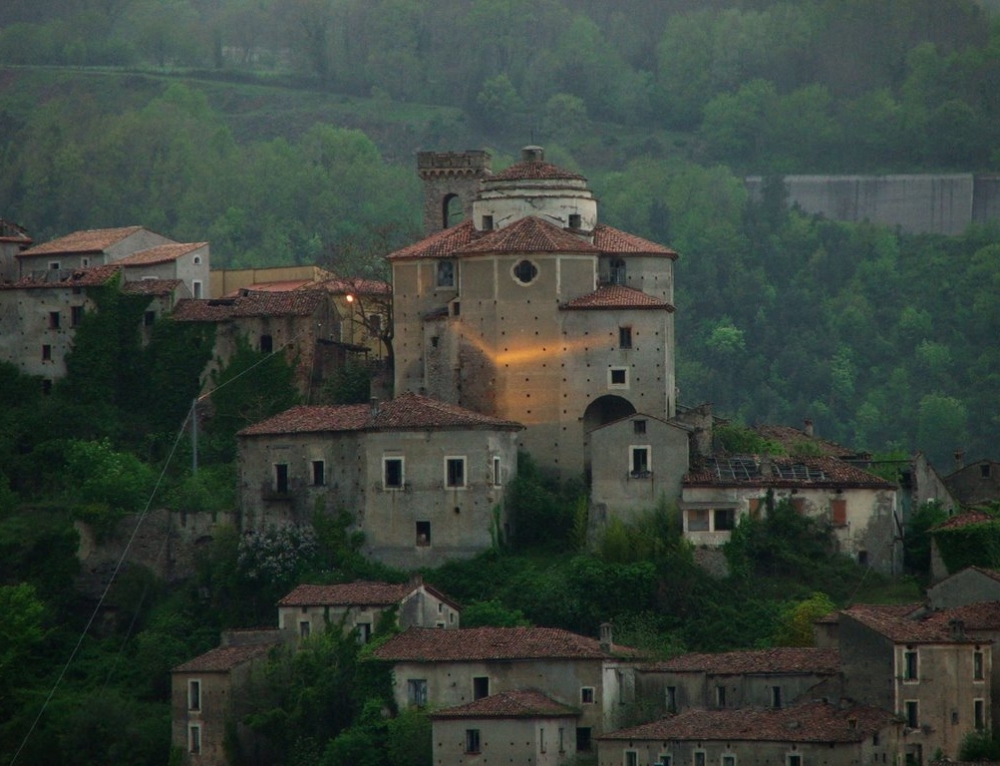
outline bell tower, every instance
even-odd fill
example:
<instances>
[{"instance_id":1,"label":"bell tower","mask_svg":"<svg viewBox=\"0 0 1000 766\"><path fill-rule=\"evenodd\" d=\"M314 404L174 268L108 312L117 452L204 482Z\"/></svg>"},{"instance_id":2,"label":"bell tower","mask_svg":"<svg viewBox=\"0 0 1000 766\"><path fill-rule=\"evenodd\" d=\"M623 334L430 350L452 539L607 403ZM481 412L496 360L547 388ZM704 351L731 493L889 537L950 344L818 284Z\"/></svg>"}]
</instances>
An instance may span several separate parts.
<instances>
[{"instance_id":1,"label":"bell tower","mask_svg":"<svg viewBox=\"0 0 1000 766\"><path fill-rule=\"evenodd\" d=\"M418 152L418 173L424 185L424 197L423 218L425 235L429 235L471 218L473 202L478 193L481 180L492 175L490 154L482 149L462 152Z\"/></svg>"}]
</instances>

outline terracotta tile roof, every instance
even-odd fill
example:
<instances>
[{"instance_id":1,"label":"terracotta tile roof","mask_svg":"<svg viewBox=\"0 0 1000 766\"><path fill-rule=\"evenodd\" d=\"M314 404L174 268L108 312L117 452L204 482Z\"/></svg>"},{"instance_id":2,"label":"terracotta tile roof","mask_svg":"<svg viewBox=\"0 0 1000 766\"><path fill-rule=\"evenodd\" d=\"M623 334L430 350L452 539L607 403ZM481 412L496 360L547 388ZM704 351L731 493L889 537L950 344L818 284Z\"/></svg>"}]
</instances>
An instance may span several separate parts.
<instances>
[{"instance_id":1,"label":"terracotta tile roof","mask_svg":"<svg viewBox=\"0 0 1000 766\"><path fill-rule=\"evenodd\" d=\"M674 312L674 307L670 304L633 288L621 285L602 285L596 291L569 301L559 308L566 310L603 310L626 309L659 309Z\"/></svg>"},{"instance_id":2,"label":"terracotta tile roof","mask_svg":"<svg viewBox=\"0 0 1000 766\"><path fill-rule=\"evenodd\" d=\"M861 453L828 440L809 435L803 430L789 426L777 425L755 425L752 430L762 437L780 444L790 452L794 452L800 446L806 444L811 448L816 449L824 456L833 457L841 459L856 457Z\"/></svg>"},{"instance_id":3,"label":"terracotta tile roof","mask_svg":"<svg viewBox=\"0 0 1000 766\"><path fill-rule=\"evenodd\" d=\"M973 643L974 639L964 639L956 637L949 622L952 610L943 610L931 614L930 618L919 615L920 605L856 605L841 612L841 620L845 616L853 619L896 643Z\"/></svg>"},{"instance_id":4,"label":"terracotta tile roof","mask_svg":"<svg viewBox=\"0 0 1000 766\"><path fill-rule=\"evenodd\" d=\"M229 299L249 293L260 292L283 292L301 289L307 289L317 285L313 280L305 279L278 281L269 282L255 283L242 288L238 288L222 296L223 299Z\"/></svg>"},{"instance_id":5,"label":"terracotta tile roof","mask_svg":"<svg viewBox=\"0 0 1000 766\"><path fill-rule=\"evenodd\" d=\"M595 228L593 234L593 244L606 254L661 256L676 260L678 256L677 252L670 248L603 224L598 224Z\"/></svg>"},{"instance_id":6,"label":"terracotta tile roof","mask_svg":"<svg viewBox=\"0 0 1000 766\"><path fill-rule=\"evenodd\" d=\"M35 289L61 287L90 287L103 285L119 271L119 266L115 264L108 264L84 269L66 270L46 270L41 277L27 276L13 282L6 283L0 283L0 289Z\"/></svg>"},{"instance_id":7,"label":"terracotta tile roof","mask_svg":"<svg viewBox=\"0 0 1000 766\"><path fill-rule=\"evenodd\" d=\"M507 226L473 238L466 244L458 248L456 253L463 255L486 253L596 253L600 251L587 240L534 216L527 216Z\"/></svg>"},{"instance_id":8,"label":"terracotta tile roof","mask_svg":"<svg viewBox=\"0 0 1000 766\"><path fill-rule=\"evenodd\" d=\"M288 594L278 601L278 606L319 606L332 605L389 606L398 603L416 587L408 583L398 584L359 581L350 583L327 585L300 584Z\"/></svg>"},{"instance_id":9,"label":"terracotta tile roof","mask_svg":"<svg viewBox=\"0 0 1000 766\"><path fill-rule=\"evenodd\" d=\"M172 672L178 673L185 672L227 672L251 660L264 657L278 644L274 643L254 644L220 647L216 648L173 668Z\"/></svg>"},{"instance_id":10,"label":"terracotta tile roof","mask_svg":"<svg viewBox=\"0 0 1000 766\"><path fill-rule=\"evenodd\" d=\"M549 162L530 160L516 163L501 171L487 178L488 181L535 180L573 180L586 181L585 176L565 170Z\"/></svg>"},{"instance_id":11,"label":"terracotta tile roof","mask_svg":"<svg viewBox=\"0 0 1000 766\"><path fill-rule=\"evenodd\" d=\"M391 295L392 291L391 285L385 281L360 278L333 278L320 283L320 286L335 295L353 294L358 295Z\"/></svg>"},{"instance_id":12,"label":"terracotta tile roof","mask_svg":"<svg viewBox=\"0 0 1000 766\"><path fill-rule=\"evenodd\" d=\"M780 709L691 710L650 723L602 735L599 740L646 740L757 741L780 742L857 743L899 719L889 711L867 706L856 706L845 708L818 701Z\"/></svg>"},{"instance_id":13,"label":"terracotta tile roof","mask_svg":"<svg viewBox=\"0 0 1000 766\"><path fill-rule=\"evenodd\" d=\"M921 619L927 623L936 624L945 630L950 631L954 621L961 622L966 630L1000 630L1000 601L990 601L988 602L976 602L960 606L931 611L921 615Z\"/></svg>"},{"instance_id":14,"label":"terracotta tile roof","mask_svg":"<svg viewBox=\"0 0 1000 766\"><path fill-rule=\"evenodd\" d=\"M238 435L247 436L356 431L386 431L410 429L448 428L502 430L519 430L523 428L521 424L480 414L464 408L410 392L393 399L378 403L375 415L370 404L326 406L298 406L240 431Z\"/></svg>"},{"instance_id":15,"label":"terracotta tile roof","mask_svg":"<svg viewBox=\"0 0 1000 766\"><path fill-rule=\"evenodd\" d=\"M300 316L312 316L327 299L327 294L321 290L312 289L284 292L270 292L250 293L232 298L214 299L186 299L178 301L171 317L178 321L216 322L249 317Z\"/></svg>"},{"instance_id":16,"label":"terracotta tile roof","mask_svg":"<svg viewBox=\"0 0 1000 766\"><path fill-rule=\"evenodd\" d=\"M524 689L500 692L462 705L431 712L431 719L478 718L539 718L580 716L579 710L555 701L541 691Z\"/></svg>"},{"instance_id":17,"label":"terracotta tile roof","mask_svg":"<svg viewBox=\"0 0 1000 766\"><path fill-rule=\"evenodd\" d=\"M129 294L137 294L157 296L163 296L172 294L183 282L178 279L143 279L123 283L122 288L122 292Z\"/></svg>"},{"instance_id":18,"label":"terracotta tile roof","mask_svg":"<svg viewBox=\"0 0 1000 766\"><path fill-rule=\"evenodd\" d=\"M469 243L477 233L472 221L465 221L460 224L443 230L388 255L387 260L422 259L435 259L453 257L459 248Z\"/></svg>"},{"instance_id":19,"label":"terracotta tile roof","mask_svg":"<svg viewBox=\"0 0 1000 766\"><path fill-rule=\"evenodd\" d=\"M896 489L896 485L843 461L830 457L811 457L773 456L765 458L755 455L734 455L729 457L717 456L701 460L684 477L682 486L691 487L818 487Z\"/></svg>"},{"instance_id":20,"label":"terracotta tile roof","mask_svg":"<svg viewBox=\"0 0 1000 766\"><path fill-rule=\"evenodd\" d=\"M140 225L129 227L88 230L75 232L28 249L18 254L18 257L62 253L84 253L101 252L120 241L143 229Z\"/></svg>"},{"instance_id":21,"label":"terracotta tile roof","mask_svg":"<svg viewBox=\"0 0 1000 766\"><path fill-rule=\"evenodd\" d=\"M29 244L33 242L32 238L28 235L27 230L23 227L10 221L0 218L0 241L14 243L22 245Z\"/></svg>"},{"instance_id":22,"label":"terracotta tile roof","mask_svg":"<svg viewBox=\"0 0 1000 766\"><path fill-rule=\"evenodd\" d=\"M136 252L115 262L125 266L149 265L172 262L193 251L207 246L209 242L201 242L197 243L180 243L166 244Z\"/></svg>"},{"instance_id":23,"label":"terracotta tile roof","mask_svg":"<svg viewBox=\"0 0 1000 766\"><path fill-rule=\"evenodd\" d=\"M559 629L534 627L499 628L489 627L449 630L411 627L403 633L392 638L374 652L374 657L381 660L400 662L438 662L547 659L607 659L623 655L635 656L634 650L626 647L614 647L610 654L602 651L597 640Z\"/></svg>"},{"instance_id":24,"label":"terracotta tile roof","mask_svg":"<svg viewBox=\"0 0 1000 766\"><path fill-rule=\"evenodd\" d=\"M977 524L1000 522L1000 518L987 512L975 510L971 510L959 513L932 528L931 532L945 531L943 530L955 529Z\"/></svg>"},{"instance_id":25,"label":"terracotta tile roof","mask_svg":"<svg viewBox=\"0 0 1000 766\"><path fill-rule=\"evenodd\" d=\"M744 674L773 674L804 673L835 674L840 670L839 653L835 650L818 649L810 647L783 647L776 648L718 653L692 653L644 666L643 670L654 672L703 672L709 674L735 675Z\"/></svg>"}]
</instances>

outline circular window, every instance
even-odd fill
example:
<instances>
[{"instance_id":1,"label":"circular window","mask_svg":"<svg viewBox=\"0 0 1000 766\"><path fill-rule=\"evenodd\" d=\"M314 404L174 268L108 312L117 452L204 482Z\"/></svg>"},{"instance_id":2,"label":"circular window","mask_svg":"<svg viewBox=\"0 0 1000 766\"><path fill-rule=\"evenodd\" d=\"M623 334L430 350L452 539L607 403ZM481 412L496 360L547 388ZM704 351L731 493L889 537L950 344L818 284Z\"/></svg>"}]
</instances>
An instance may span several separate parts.
<instances>
[{"instance_id":1,"label":"circular window","mask_svg":"<svg viewBox=\"0 0 1000 766\"><path fill-rule=\"evenodd\" d=\"M537 268L530 260L522 260L515 265L513 269L513 275L516 280L523 284L528 284L534 280L539 272Z\"/></svg>"}]
</instances>

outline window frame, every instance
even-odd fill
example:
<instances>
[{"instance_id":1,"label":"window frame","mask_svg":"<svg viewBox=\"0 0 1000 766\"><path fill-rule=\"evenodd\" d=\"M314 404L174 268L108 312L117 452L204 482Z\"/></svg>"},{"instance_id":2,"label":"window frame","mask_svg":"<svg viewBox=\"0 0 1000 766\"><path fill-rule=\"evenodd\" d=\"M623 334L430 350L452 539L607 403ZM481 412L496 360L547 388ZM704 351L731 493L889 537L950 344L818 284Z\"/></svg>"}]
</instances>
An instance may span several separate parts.
<instances>
[{"instance_id":1,"label":"window frame","mask_svg":"<svg viewBox=\"0 0 1000 766\"><path fill-rule=\"evenodd\" d=\"M443 467L444 471L443 478L444 487L447 489L466 489L468 486L467 457L463 455L446 455L443 460ZM452 466L461 465L461 470L460 483L453 482Z\"/></svg>"},{"instance_id":2,"label":"window frame","mask_svg":"<svg viewBox=\"0 0 1000 766\"><path fill-rule=\"evenodd\" d=\"M628 390L630 387L630 382L629 367L625 366L616 365L609 366L607 376L607 389ZM623 382L614 382L615 374L620 372L623 378Z\"/></svg>"},{"instance_id":3,"label":"window frame","mask_svg":"<svg viewBox=\"0 0 1000 766\"><path fill-rule=\"evenodd\" d=\"M481 753L481 729L466 729L465 732L466 735L465 754L477 754Z\"/></svg>"},{"instance_id":4,"label":"window frame","mask_svg":"<svg viewBox=\"0 0 1000 766\"><path fill-rule=\"evenodd\" d=\"M652 449L650 444L629 444L629 458L628 473L630 478L635 479L649 479L652 475ZM644 453L644 460L640 462L644 465L643 469L637 468L636 456Z\"/></svg>"},{"instance_id":5,"label":"window frame","mask_svg":"<svg viewBox=\"0 0 1000 766\"><path fill-rule=\"evenodd\" d=\"M973 656L973 681L977 683L983 683L985 680L985 659L983 651L979 649L975 649Z\"/></svg>"},{"instance_id":6,"label":"window frame","mask_svg":"<svg viewBox=\"0 0 1000 766\"><path fill-rule=\"evenodd\" d=\"M317 487L321 487L326 486L326 481L325 460L321 459L311 460L312 476L312 486Z\"/></svg>"},{"instance_id":7,"label":"window frame","mask_svg":"<svg viewBox=\"0 0 1000 766\"><path fill-rule=\"evenodd\" d=\"M973 698L973 728L977 731L982 731L987 728L985 698Z\"/></svg>"},{"instance_id":8,"label":"window frame","mask_svg":"<svg viewBox=\"0 0 1000 766\"><path fill-rule=\"evenodd\" d=\"M500 456L493 456L491 461L492 469L492 487L499 487L503 486L502 465L502 461Z\"/></svg>"},{"instance_id":9,"label":"window frame","mask_svg":"<svg viewBox=\"0 0 1000 766\"><path fill-rule=\"evenodd\" d=\"M428 698L427 685L427 678L409 678L407 681L407 702L409 706L426 706Z\"/></svg>"},{"instance_id":10,"label":"window frame","mask_svg":"<svg viewBox=\"0 0 1000 766\"><path fill-rule=\"evenodd\" d=\"M438 259L435 263L435 289L454 289L456 285L456 279L457 265L455 259Z\"/></svg>"},{"instance_id":11,"label":"window frame","mask_svg":"<svg viewBox=\"0 0 1000 766\"><path fill-rule=\"evenodd\" d=\"M802 754L798 752L792 753L787 753L785 757L785 766L803 766L803 758Z\"/></svg>"},{"instance_id":12,"label":"window frame","mask_svg":"<svg viewBox=\"0 0 1000 766\"><path fill-rule=\"evenodd\" d=\"M48 329L53 330L57 330L61 329L61 311L48 311Z\"/></svg>"},{"instance_id":13,"label":"window frame","mask_svg":"<svg viewBox=\"0 0 1000 766\"><path fill-rule=\"evenodd\" d=\"M906 722L906 726L911 729L920 729L919 700L903 700L903 717Z\"/></svg>"},{"instance_id":14,"label":"window frame","mask_svg":"<svg viewBox=\"0 0 1000 766\"><path fill-rule=\"evenodd\" d=\"M202 711L202 683L200 678L198 679L188 679L187 711Z\"/></svg>"},{"instance_id":15,"label":"window frame","mask_svg":"<svg viewBox=\"0 0 1000 766\"><path fill-rule=\"evenodd\" d=\"M729 751L721 754L720 759L720 766L737 766L737 757L735 753Z\"/></svg>"},{"instance_id":16,"label":"window frame","mask_svg":"<svg viewBox=\"0 0 1000 766\"><path fill-rule=\"evenodd\" d=\"M694 766L707 766L707 752L703 749L695 749L692 755L692 759Z\"/></svg>"},{"instance_id":17,"label":"window frame","mask_svg":"<svg viewBox=\"0 0 1000 766\"><path fill-rule=\"evenodd\" d=\"M595 687L589 686L581 687L581 704L596 704L596 694Z\"/></svg>"},{"instance_id":18,"label":"window frame","mask_svg":"<svg viewBox=\"0 0 1000 766\"><path fill-rule=\"evenodd\" d=\"M623 752L623 766L638 766L638 751L634 749L625 749Z\"/></svg>"},{"instance_id":19,"label":"window frame","mask_svg":"<svg viewBox=\"0 0 1000 766\"><path fill-rule=\"evenodd\" d=\"M287 462L283 463L273 463L274 492L279 495L285 495L289 494L290 480L289 464Z\"/></svg>"},{"instance_id":20,"label":"window frame","mask_svg":"<svg viewBox=\"0 0 1000 766\"><path fill-rule=\"evenodd\" d=\"M85 307L81 305L70 306L70 326L74 328L79 327L85 312Z\"/></svg>"},{"instance_id":21,"label":"window frame","mask_svg":"<svg viewBox=\"0 0 1000 766\"><path fill-rule=\"evenodd\" d=\"M677 700L677 686L665 686L665 707L667 713L676 714L678 709Z\"/></svg>"},{"instance_id":22,"label":"window frame","mask_svg":"<svg viewBox=\"0 0 1000 766\"><path fill-rule=\"evenodd\" d=\"M903 652L902 682L912 684L919 683L920 677L920 661L918 649L906 647Z\"/></svg>"},{"instance_id":23,"label":"window frame","mask_svg":"<svg viewBox=\"0 0 1000 766\"><path fill-rule=\"evenodd\" d=\"M418 547L430 547L432 543L432 533L431 522L427 520L419 520L415 522L415 545Z\"/></svg>"},{"instance_id":24,"label":"window frame","mask_svg":"<svg viewBox=\"0 0 1000 766\"><path fill-rule=\"evenodd\" d=\"M399 491L405 489L405 458L402 456L383 456L382 461L382 468L383 490L390 491ZM388 467L390 463L399 463L398 474L398 483L389 484L389 471Z\"/></svg>"},{"instance_id":25,"label":"window frame","mask_svg":"<svg viewBox=\"0 0 1000 766\"><path fill-rule=\"evenodd\" d=\"M48 362L52 361L52 344L42 344L42 354L41 358L43 362Z\"/></svg>"},{"instance_id":26,"label":"window frame","mask_svg":"<svg viewBox=\"0 0 1000 766\"><path fill-rule=\"evenodd\" d=\"M633 347L633 341L632 326L628 325L618 327L619 332L618 347L621 350L631 350Z\"/></svg>"},{"instance_id":27,"label":"window frame","mask_svg":"<svg viewBox=\"0 0 1000 766\"><path fill-rule=\"evenodd\" d=\"M531 258L519 258L512 266L510 272L512 278L516 284L526 287L537 281L540 273L540 269L537 264Z\"/></svg>"},{"instance_id":28,"label":"window frame","mask_svg":"<svg viewBox=\"0 0 1000 766\"><path fill-rule=\"evenodd\" d=\"M472 676L472 695L474 701L486 697L490 696L490 680L489 676Z\"/></svg>"},{"instance_id":29,"label":"window frame","mask_svg":"<svg viewBox=\"0 0 1000 766\"><path fill-rule=\"evenodd\" d=\"M202 751L203 738L202 725L199 721L188 724L188 753L194 755L200 755Z\"/></svg>"},{"instance_id":30,"label":"window frame","mask_svg":"<svg viewBox=\"0 0 1000 766\"><path fill-rule=\"evenodd\" d=\"M203 285L202 280L192 280L192 297L196 299L202 299L203 295Z\"/></svg>"}]
</instances>

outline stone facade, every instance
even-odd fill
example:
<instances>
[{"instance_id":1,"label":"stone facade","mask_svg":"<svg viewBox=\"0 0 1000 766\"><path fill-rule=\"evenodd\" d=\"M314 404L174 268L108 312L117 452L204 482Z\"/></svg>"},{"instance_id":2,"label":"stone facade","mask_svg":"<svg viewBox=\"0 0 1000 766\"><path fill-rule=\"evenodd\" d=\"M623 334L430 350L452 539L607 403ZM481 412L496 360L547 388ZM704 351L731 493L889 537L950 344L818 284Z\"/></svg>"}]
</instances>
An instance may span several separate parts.
<instances>
[{"instance_id":1,"label":"stone facade","mask_svg":"<svg viewBox=\"0 0 1000 766\"><path fill-rule=\"evenodd\" d=\"M469 151L465 152L418 152L418 172L424 184L425 194L423 217L425 233L434 233L457 223L453 218L471 218L473 202L478 191L480 181L492 174L490 155L484 151Z\"/></svg>"},{"instance_id":2,"label":"stone facade","mask_svg":"<svg viewBox=\"0 0 1000 766\"><path fill-rule=\"evenodd\" d=\"M963 507L971 507L994 502L1000 499L1000 462L984 459L968 465L964 465L944 479L945 483L951 494Z\"/></svg>"},{"instance_id":3,"label":"stone facade","mask_svg":"<svg viewBox=\"0 0 1000 766\"><path fill-rule=\"evenodd\" d=\"M516 475L516 442L519 423L492 418L413 394L385 402L335 407L297 407L239 433L239 491L243 529L261 529L274 524L306 523L318 508L330 512L346 510L354 516L356 529L365 533L364 554L393 566L406 569L436 566L452 558L466 558L488 549L511 533L504 500L507 485Z\"/></svg>"}]
</instances>

